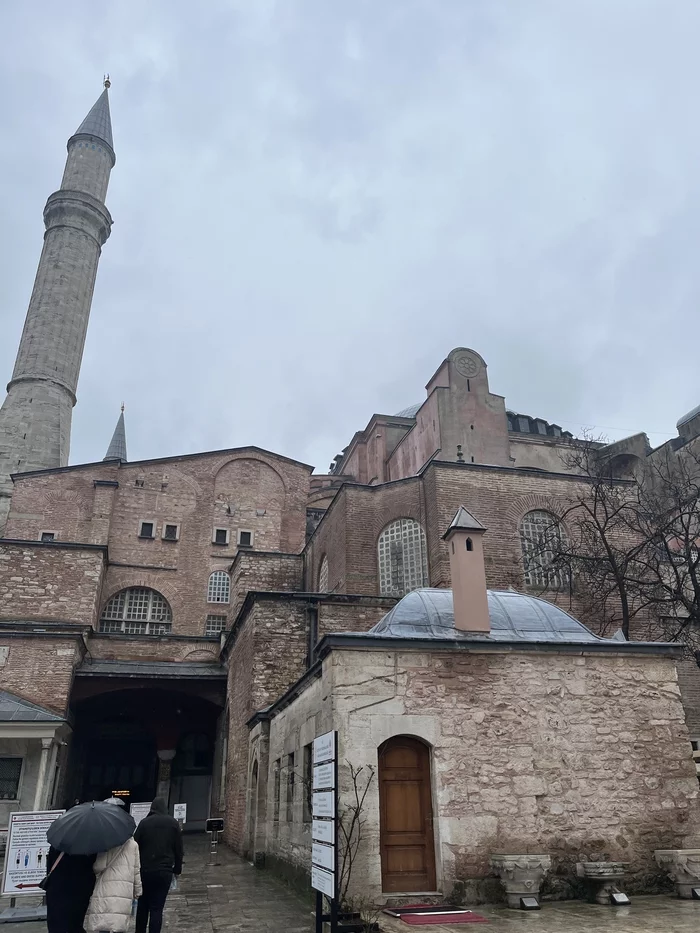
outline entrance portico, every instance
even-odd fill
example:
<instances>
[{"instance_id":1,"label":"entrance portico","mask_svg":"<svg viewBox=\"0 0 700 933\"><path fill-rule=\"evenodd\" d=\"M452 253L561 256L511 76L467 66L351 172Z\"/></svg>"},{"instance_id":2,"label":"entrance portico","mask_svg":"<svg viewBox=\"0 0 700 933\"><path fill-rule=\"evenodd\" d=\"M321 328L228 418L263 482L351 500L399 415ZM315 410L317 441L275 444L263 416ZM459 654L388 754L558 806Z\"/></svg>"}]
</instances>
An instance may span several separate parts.
<instances>
[{"instance_id":1,"label":"entrance portico","mask_svg":"<svg viewBox=\"0 0 700 933\"><path fill-rule=\"evenodd\" d=\"M220 775L223 738L221 731L225 701L225 674L219 665L181 662L95 661L78 668L70 704L74 715L74 734L70 757L70 782L66 789L67 798L104 799L116 792L127 804L150 801L156 796L164 796L171 810L175 803L188 804L186 830L201 830L215 805Z\"/></svg>"}]
</instances>

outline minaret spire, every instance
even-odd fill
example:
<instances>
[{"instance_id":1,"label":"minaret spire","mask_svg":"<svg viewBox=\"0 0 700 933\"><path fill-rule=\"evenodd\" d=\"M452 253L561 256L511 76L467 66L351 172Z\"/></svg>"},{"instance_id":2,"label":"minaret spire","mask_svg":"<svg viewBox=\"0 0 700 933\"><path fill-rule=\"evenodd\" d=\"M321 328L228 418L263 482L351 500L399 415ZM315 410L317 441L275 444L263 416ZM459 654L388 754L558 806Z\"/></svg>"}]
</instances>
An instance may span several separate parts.
<instances>
[{"instance_id":1,"label":"minaret spire","mask_svg":"<svg viewBox=\"0 0 700 933\"><path fill-rule=\"evenodd\" d=\"M68 461L71 422L99 257L111 230L112 219L104 203L112 167L115 163L107 80L102 93L66 146L68 151L61 187L48 200L44 210L45 235L43 247L8 394L0 410L0 535L5 524L12 490L11 474L66 465Z\"/></svg>"},{"instance_id":2,"label":"minaret spire","mask_svg":"<svg viewBox=\"0 0 700 933\"><path fill-rule=\"evenodd\" d=\"M124 412L124 405L122 402L121 411L114 433L110 442L104 461L113 460L117 460L123 462L127 462L127 451Z\"/></svg>"}]
</instances>

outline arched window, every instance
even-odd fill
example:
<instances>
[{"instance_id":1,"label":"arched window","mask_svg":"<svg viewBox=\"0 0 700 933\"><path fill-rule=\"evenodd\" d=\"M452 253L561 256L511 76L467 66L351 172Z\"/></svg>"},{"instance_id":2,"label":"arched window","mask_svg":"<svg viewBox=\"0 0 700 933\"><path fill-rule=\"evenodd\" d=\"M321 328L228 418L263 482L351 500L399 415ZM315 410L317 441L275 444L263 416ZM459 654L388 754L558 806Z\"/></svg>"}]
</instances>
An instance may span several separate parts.
<instances>
[{"instance_id":1,"label":"arched window","mask_svg":"<svg viewBox=\"0 0 700 933\"><path fill-rule=\"evenodd\" d=\"M170 608L165 598L157 591L144 587L135 587L119 591L110 598L104 608L100 620L100 631L110 633L120 633L132 635L156 635L169 634L172 629L172 617Z\"/></svg>"},{"instance_id":2,"label":"arched window","mask_svg":"<svg viewBox=\"0 0 700 933\"><path fill-rule=\"evenodd\" d=\"M328 561L326 556L324 556L320 566L318 582L318 592L324 593L328 591Z\"/></svg>"},{"instance_id":3,"label":"arched window","mask_svg":"<svg viewBox=\"0 0 700 933\"><path fill-rule=\"evenodd\" d=\"M215 571L209 576L207 601L210 603L224 603L228 604L230 599L230 579L229 574L225 571Z\"/></svg>"},{"instance_id":4,"label":"arched window","mask_svg":"<svg viewBox=\"0 0 700 933\"><path fill-rule=\"evenodd\" d=\"M525 514L520 525L520 535L523 558L525 584L546 589L563 589L568 586L569 578L567 569L563 558L568 547L568 541L565 530L555 515L545 510L534 510Z\"/></svg>"},{"instance_id":5,"label":"arched window","mask_svg":"<svg viewBox=\"0 0 700 933\"><path fill-rule=\"evenodd\" d=\"M412 590L429 585L426 537L421 525L413 519L400 519L385 527L379 538L378 547L380 595L401 596Z\"/></svg>"}]
</instances>

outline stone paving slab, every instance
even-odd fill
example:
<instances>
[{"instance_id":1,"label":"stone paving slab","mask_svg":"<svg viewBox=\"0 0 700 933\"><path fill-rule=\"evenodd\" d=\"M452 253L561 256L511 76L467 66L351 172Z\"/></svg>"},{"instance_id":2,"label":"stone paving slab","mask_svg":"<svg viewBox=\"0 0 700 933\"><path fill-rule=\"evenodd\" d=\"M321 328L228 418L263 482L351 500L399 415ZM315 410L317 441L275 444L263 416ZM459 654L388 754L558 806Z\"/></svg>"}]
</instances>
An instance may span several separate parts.
<instances>
[{"instance_id":1,"label":"stone paving slab","mask_svg":"<svg viewBox=\"0 0 700 933\"><path fill-rule=\"evenodd\" d=\"M168 933L313 933L314 925L310 901L301 898L266 872L254 868L224 847L220 847L217 866L209 866L205 836L185 837L185 862L179 890L170 894L167 902L164 930ZM614 908L575 902L545 903L541 911L531 912L517 911L499 907L474 907L475 911L488 918L489 924L437 925L411 927L397 919L381 915L380 924L384 933L460 933L476 933L491 930L495 933L643 933L698 933L700 929L700 901L684 901L670 896L634 897L630 907ZM46 923L13 923L2 926L3 933L46 933Z\"/></svg>"}]
</instances>

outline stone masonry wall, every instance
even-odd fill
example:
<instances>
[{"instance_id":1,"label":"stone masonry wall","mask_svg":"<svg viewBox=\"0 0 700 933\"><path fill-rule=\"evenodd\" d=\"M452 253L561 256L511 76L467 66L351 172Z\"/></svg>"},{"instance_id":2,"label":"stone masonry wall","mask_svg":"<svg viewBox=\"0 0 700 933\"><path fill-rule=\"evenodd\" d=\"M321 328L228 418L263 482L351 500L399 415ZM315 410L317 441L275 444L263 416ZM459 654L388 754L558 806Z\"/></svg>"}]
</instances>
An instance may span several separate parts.
<instances>
[{"instance_id":1,"label":"stone masonry wall","mask_svg":"<svg viewBox=\"0 0 700 933\"><path fill-rule=\"evenodd\" d=\"M240 551L231 567L231 598L229 612L229 618L233 621L241 607L248 591L300 591L303 587L303 559L301 555L282 554L270 552L252 552Z\"/></svg>"},{"instance_id":2,"label":"stone masonry wall","mask_svg":"<svg viewBox=\"0 0 700 933\"><path fill-rule=\"evenodd\" d=\"M0 542L0 620L49 620L91 625L95 625L104 570L104 552L99 549L64 548L59 545Z\"/></svg>"},{"instance_id":3,"label":"stone masonry wall","mask_svg":"<svg viewBox=\"0 0 700 933\"><path fill-rule=\"evenodd\" d=\"M442 889L448 894L455 883L487 877L491 852L549 852L554 860L554 876L570 877L580 857L615 859L629 862L630 890L649 889L659 877L652 856L653 849L692 846L700 839L697 781L673 661L655 656L502 653L486 654L333 651L328 664L326 696L333 692L334 722L342 736L342 758L376 766L378 746L395 734L411 734L432 746L434 814ZM359 888L376 890L380 875L378 833L369 833L365 859L355 881ZM369 796L368 820L377 827L379 802L376 786Z\"/></svg>"},{"instance_id":4,"label":"stone masonry wall","mask_svg":"<svg viewBox=\"0 0 700 933\"><path fill-rule=\"evenodd\" d=\"M226 840L240 852L245 848L246 784L248 769L248 731L246 723L253 714L269 705L304 673L309 647L309 618L305 602L284 602L259 596L244 619L240 619L227 647L229 675L228 683L229 725L226 802Z\"/></svg>"}]
</instances>

